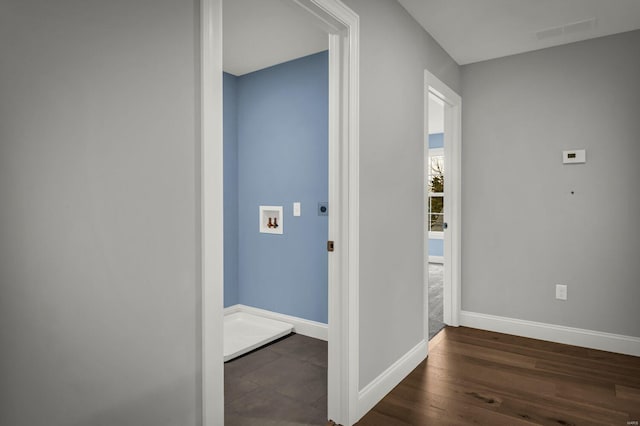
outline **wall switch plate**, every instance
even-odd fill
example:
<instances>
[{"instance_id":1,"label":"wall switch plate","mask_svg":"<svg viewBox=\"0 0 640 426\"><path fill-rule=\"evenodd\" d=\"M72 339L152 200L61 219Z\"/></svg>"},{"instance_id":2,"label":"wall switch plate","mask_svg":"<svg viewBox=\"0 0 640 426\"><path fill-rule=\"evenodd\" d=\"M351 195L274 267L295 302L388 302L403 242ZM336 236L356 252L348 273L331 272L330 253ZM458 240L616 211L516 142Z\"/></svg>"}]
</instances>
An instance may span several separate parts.
<instances>
[{"instance_id":1,"label":"wall switch plate","mask_svg":"<svg viewBox=\"0 0 640 426\"><path fill-rule=\"evenodd\" d=\"M563 164L567 164L586 163L586 150L582 149L583 150L569 150L563 151Z\"/></svg>"},{"instance_id":2,"label":"wall switch plate","mask_svg":"<svg viewBox=\"0 0 640 426\"><path fill-rule=\"evenodd\" d=\"M556 299L561 300L567 300L567 286L565 285L556 285Z\"/></svg>"},{"instance_id":3,"label":"wall switch plate","mask_svg":"<svg viewBox=\"0 0 640 426\"><path fill-rule=\"evenodd\" d=\"M299 202L294 202L293 205L293 216L301 216L301 203Z\"/></svg>"}]
</instances>

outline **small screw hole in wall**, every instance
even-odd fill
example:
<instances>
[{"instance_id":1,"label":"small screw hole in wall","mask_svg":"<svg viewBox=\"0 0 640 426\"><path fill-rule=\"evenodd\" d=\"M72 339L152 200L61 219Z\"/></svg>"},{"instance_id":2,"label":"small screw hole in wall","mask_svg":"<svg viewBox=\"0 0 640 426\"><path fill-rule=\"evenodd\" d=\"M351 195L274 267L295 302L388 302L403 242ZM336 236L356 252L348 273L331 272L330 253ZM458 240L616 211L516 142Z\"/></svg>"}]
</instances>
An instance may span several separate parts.
<instances>
[{"instance_id":1,"label":"small screw hole in wall","mask_svg":"<svg viewBox=\"0 0 640 426\"><path fill-rule=\"evenodd\" d=\"M572 194L570 195L574 195L574 191L569 192Z\"/></svg>"}]
</instances>

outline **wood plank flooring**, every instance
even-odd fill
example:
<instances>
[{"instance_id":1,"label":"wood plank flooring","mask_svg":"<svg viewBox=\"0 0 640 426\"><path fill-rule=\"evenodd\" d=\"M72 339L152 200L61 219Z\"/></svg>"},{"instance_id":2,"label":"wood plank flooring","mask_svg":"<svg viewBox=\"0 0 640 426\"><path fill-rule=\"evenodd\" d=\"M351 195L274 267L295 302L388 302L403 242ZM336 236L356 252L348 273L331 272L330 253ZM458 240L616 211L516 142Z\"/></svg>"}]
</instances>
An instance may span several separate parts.
<instances>
[{"instance_id":1,"label":"wood plank flooring","mask_svg":"<svg viewBox=\"0 0 640 426\"><path fill-rule=\"evenodd\" d=\"M357 423L362 426L371 425L465 425L469 424L490 425L637 425L640 418L640 358L462 327L457 328L447 327L430 341L430 356Z\"/></svg>"}]
</instances>

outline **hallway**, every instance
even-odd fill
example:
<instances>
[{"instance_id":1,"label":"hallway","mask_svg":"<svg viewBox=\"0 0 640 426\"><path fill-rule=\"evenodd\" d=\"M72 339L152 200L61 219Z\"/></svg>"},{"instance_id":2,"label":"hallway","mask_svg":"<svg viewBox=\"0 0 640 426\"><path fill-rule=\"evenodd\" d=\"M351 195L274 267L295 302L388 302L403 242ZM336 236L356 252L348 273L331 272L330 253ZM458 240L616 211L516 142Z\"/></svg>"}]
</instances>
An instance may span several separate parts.
<instances>
[{"instance_id":1,"label":"hallway","mask_svg":"<svg viewBox=\"0 0 640 426\"><path fill-rule=\"evenodd\" d=\"M397 425L457 424L516 425L538 424L549 425L572 425L635 424L640 417L638 402L640 395L640 358L631 356L462 327L447 327L430 342L430 353L428 359L424 361L391 392L359 421L358 425Z\"/></svg>"}]
</instances>

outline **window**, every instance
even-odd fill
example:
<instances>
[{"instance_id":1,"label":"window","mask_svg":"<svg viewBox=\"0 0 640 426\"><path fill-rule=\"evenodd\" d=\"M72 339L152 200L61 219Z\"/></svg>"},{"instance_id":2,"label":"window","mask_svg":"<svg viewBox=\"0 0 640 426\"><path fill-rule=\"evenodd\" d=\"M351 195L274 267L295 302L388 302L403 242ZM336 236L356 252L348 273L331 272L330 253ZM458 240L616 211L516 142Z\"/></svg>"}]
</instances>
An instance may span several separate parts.
<instances>
[{"instance_id":1,"label":"window","mask_svg":"<svg viewBox=\"0 0 640 426\"><path fill-rule=\"evenodd\" d=\"M429 149L428 172L428 210L427 227L429 232L443 232L444 216L444 152L443 148Z\"/></svg>"}]
</instances>

